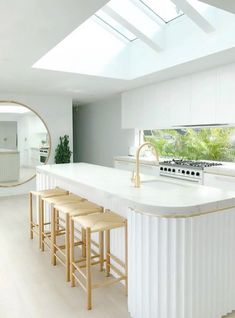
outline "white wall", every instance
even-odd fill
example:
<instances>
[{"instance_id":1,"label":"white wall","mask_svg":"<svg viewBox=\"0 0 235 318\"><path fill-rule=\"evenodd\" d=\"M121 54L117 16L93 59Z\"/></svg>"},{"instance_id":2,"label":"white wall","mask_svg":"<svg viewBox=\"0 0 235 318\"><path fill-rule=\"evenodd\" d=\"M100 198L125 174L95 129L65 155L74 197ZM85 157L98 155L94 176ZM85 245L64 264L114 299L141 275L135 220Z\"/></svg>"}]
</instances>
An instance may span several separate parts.
<instances>
[{"instance_id":1,"label":"white wall","mask_svg":"<svg viewBox=\"0 0 235 318\"><path fill-rule=\"evenodd\" d=\"M49 130L51 137L52 149L51 154L49 159L49 163L54 162L54 155L55 149L58 143L60 136L66 134L70 136L71 149L73 144L72 139L72 100L70 97L52 96L45 96L24 94L10 93L0 93L0 100L4 100L20 102L26 104L38 113L42 118L46 124ZM31 181L19 186L8 188L0 188L0 196L5 196L26 193L35 188L35 179L31 180Z\"/></svg>"},{"instance_id":2,"label":"white wall","mask_svg":"<svg viewBox=\"0 0 235 318\"><path fill-rule=\"evenodd\" d=\"M134 130L121 129L121 96L120 95L105 100L81 106L74 107L74 161L85 162L113 167L113 157L117 155L128 155L128 147L134 144Z\"/></svg>"},{"instance_id":3,"label":"white wall","mask_svg":"<svg viewBox=\"0 0 235 318\"><path fill-rule=\"evenodd\" d=\"M122 128L128 128L150 129L167 128L183 125L188 125L224 123L235 124L235 64L229 64L224 66L178 78L146 86L126 92L122 94Z\"/></svg>"}]
</instances>

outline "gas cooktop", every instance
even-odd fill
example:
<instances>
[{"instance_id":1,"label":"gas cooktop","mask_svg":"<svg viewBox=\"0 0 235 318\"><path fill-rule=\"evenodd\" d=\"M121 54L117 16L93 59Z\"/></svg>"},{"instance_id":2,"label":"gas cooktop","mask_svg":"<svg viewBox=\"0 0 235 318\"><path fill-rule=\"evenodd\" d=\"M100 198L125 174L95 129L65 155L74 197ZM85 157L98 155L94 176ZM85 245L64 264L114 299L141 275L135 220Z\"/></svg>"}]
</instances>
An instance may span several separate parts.
<instances>
[{"instance_id":1,"label":"gas cooktop","mask_svg":"<svg viewBox=\"0 0 235 318\"><path fill-rule=\"evenodd\" d=\"M178 159L174 159L172 160L160 162L160 175L163 176L174 178L197 182L203 184L203 170L207 167L219 166L223 165L221 163L211 162L202 161L184 160Z\"/></svg>"},{"instance_id":2,"label":"gas cooktop","mask_svg":"<svg viewBox=\"0 0 235 318\"><path fill-rule=\"evenodd\" d=\"M174 160L165 161L161 162L161 165L179 166L190 167L200 168L202 169L206 167L219 166L223 164L214 162L196 161L190 160L176 159L172 159Z\"/></svg>"}]
</instances>

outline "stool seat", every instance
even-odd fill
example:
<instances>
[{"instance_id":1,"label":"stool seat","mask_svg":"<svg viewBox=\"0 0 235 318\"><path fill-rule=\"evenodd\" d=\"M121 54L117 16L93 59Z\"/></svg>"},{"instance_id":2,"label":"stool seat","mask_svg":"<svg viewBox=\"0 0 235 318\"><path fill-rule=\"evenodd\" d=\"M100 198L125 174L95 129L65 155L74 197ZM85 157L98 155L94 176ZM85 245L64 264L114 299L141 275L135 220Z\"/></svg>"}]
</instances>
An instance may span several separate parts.
<instances>
[{"instance_id":1,"label":"stool seat","mask_svg":"<svg viewBox=\"0 0 235 318\"><path fill-rule=\"evenodd\" d=\"M91 214L84 216L77 216L73 218L74 222L78 223L84 228L90 228L91 232L103 231L112 229L124 226L126 221L124 218L112 212L108 212L106 213L97 213Z\"/></svg>"},{"instance_id":2,"label":"stool seat","mask_svg":"<svg viewBox=\"0 0 235 318\"><path fill-rule=\"evenodd\" d=\"M127 294L128 263L127 258L128 251L127 244L127 220L115 213L109 210L104 213L96 213L87 215L71 217L70 222L70 262L71 286L75 287L75 281L77 281L81 287L85 290L87 298L87 308L89 311L92 307L92 289L104 286L106 286L118 283L123 280L125 281L125 289ZM111 252L110 235L110 230L124 228L125 238L125 263ZM115 275L115 277L110 277L109 279L105 279L95 283L92 282L91 266L100 264L100 270L102 273L104 262L106 265L106 277L109 277L111 268ZM82 238L82 247L85 251L79 259L75 258L75 249L77 243L75 239L75 231L76 225L79 225L84 234ZM93 241L91 235L95 232L99 232L99 244L96 244L99 249L98 255L96 250L92 249L91 245ZM104 239L103 234L105 234L105 252L106 256L104 259L104 245L103 247ZM114 265L118 263L118 267Z\"/></svg>"},{"instance_id":3,"label":"stool seat","mask_svg":"<svg viewBox=\"0 0 235 318\"><path fill-rule=\"evenodd\" d=\"M42 198L46 198L54 196L59 196L68 194L68 191L64 190L65 189L56 188L55 189L51 189L39 191L32 191L30 192L32 195L39 196Z\"/></svg>"},{"instance_id":4,"label":"stool seat","mask_svg":"<svg viewBox=\"0 0 235 318\"><path fill-rule=\"evenodd\" d=\"M60 196L47 197L42 199L49 204L59 204L64 202L64 203L68 202L72 202L85 201L85 199L77 195L71 194L69 194Z\"/></svg>"},{"instance_id":5,"label":"stool seat","mask_svg":"<svg viewBox=\"0 0 235 318\"><path fill-rule=\"evenodd\" d=\"M93 212L101 212L103 211L103 207L88 201L82 201L80 202L69 203L59 204L54 206L55 210L57 210L63 213L64 214L77 215L81 215Z\"/></svg>"}]
</instances>

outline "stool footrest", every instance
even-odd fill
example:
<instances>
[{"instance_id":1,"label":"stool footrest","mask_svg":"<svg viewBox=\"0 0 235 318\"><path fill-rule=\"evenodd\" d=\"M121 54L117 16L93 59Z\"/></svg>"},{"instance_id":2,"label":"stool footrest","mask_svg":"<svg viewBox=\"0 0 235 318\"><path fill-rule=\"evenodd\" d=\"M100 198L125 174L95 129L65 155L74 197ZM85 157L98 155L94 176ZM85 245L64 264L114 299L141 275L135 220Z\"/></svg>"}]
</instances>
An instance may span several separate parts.
<instances>
[{"instance_id":1,"label":"stool footrest","mask_svg":"<svg viewBox=\"0 0 235 318\"><path fill-rule=\"evenodd\" d=\"M65 266L65 261L56 254L54 254L54 255L59 262L64 266Z\"/></svg>"},{"instance_id":2,"label":"stool footrest","mask_svg":"<svg viewBox=\"0 0 235 318\"><path fill-rule=\"evenodd\" d=\"M82 258L76 261L74 261L74 264L78 264L82 262L86 261L86 258ZM92 259L99 257L99 254L98 254L91 256L91 260Z\"/></svg>"},{"instance_id":3,"label":"stool footrest","mask_svg":"<svg viewBox=\"0 0 235 318\"><path fill-rule=\"evenodd\" d=\"M117 274L120 276L125 276L125 274L120 271L115 265L111 264L109 264L110 268Z\"/></svg>"},{"instance_id":4,"label":"stool footrest","mask_svg":"<svg viewBox=\"0 0 235 318\"><path fill-rule=\"evenodd\" d=\"M124 263L124 262L121 261L121 260L111 253L107 253L107 255L111 257L115 262L124 268L126 267Z\"/></svg>"},{"instance_id":5,"label":"stool footrest","mask_svg":"<svg viewBox=\"0 0 235 318\"><path fill-rule=\"evenodd\" d=\"M92 289L93 289L106 286L112 285L117 283L127 278L125 277L127 276L122 276L122 277L111 279L106 281L100 282L97 283L92 285Z\"/></svg>"},{"instance_id":6,"label":"stool footrest","mask_svg":"<svg viewBox=\"0 0 235 318\"><path fill-rule=\"evenodd\" d=\"M79 279L75 274L74 272L72 275L79 284L84 290L86 293L87 291L87 290L85 286Z\"/></svg>"}]
</instances>

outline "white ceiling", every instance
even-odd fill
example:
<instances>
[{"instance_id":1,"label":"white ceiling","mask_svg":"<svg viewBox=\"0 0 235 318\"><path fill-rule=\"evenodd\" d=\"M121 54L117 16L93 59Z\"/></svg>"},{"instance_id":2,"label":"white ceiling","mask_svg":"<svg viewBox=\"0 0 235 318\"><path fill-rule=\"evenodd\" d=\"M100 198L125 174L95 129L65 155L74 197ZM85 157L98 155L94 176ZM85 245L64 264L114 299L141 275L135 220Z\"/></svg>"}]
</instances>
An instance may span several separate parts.
<instances>
[{"instance_id":1,"label":"white ceiling","mask_svg":"<svg viewBox=\"0 0 235 318\"><path fill-rule=\"evenodd\" d=\"M75 74L35 69L32 69L32 65L42 56L75 29L84 21L93 14L100 8L108 2L107 0L70 0L64 1L52 0L48 1L28 0L20 1L16 0L0 1L0 17L1 21L0 38L0 86L2 92L13 92L43 94L69 95L81 103L87 102L152 82L187 74L192 72L235 61L235 47L219 53L173 67L135 80L129 81Z\"/></svg>"}]
</instances>

